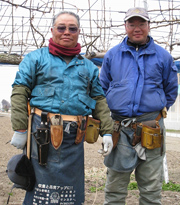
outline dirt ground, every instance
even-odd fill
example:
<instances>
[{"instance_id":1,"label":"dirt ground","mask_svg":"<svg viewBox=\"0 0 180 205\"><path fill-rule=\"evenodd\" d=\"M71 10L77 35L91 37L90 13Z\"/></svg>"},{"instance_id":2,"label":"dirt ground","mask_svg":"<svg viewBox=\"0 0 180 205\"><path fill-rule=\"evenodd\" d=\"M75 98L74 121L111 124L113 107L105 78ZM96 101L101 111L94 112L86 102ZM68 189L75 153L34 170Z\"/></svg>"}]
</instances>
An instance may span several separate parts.
<instances>
[{"instance_id":1,"label":"dirt ground","mask_svg":"<svg viewBox=\"0 0 180 205\"><path fill-rule=\"evenodd\" d=\"M104 196L103 187L105 182L106 176L106 168L103 163L103 157L96 151L101 148L101 137L94 145L85 143L85 188L86 198L85 205L102 205L104 200ZM11 127L10 116L9 114L4 114L0 113L0 140L1 144L0 155L0 205L5 205L7 201L8 195L11 190L12 184L8 178L6 172L6 168L8 160L14 155L22 152L12 146L6 142L10 141L13 134ZM176 183L180 184L180 138L176 137L167 137L166 143L167 145L167 154L166 152L168 166L169 180ZM180 205L180 192L164 191L162 193L162 205ZM23 199L25 191L18 189L14 189L9 204L19 205L22 204ZM127 201L127 205L134 205L138 204L138 197L139 193L136 189L128 192Z\"/></svg>"}]
</instances>

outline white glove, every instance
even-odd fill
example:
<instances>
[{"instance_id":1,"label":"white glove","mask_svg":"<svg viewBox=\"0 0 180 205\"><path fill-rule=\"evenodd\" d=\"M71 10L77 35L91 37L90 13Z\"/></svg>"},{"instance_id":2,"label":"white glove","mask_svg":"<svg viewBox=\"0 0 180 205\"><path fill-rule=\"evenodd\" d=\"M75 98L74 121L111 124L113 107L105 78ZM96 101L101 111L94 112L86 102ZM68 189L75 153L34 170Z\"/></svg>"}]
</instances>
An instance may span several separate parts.
<instances>
[{"instance_id":1,"label":"white glove","mask_svg":"<svg viewBox=\"0 0 180 205\"><path fill-rule=\"evenodd\" d=\"M25 147L27 140L27 131L23 132L21 132L15 131L11 140L10 144L14 146L18 149L23 149Z\"/></svg>"},{"instance_id":2,"label":"white glove","mask_svg":"<svg viewBox=\"0 0 180 205\"><path fill-rule=\"evenodd\" d=\"M112 135L110 134L106 134L104 135L103 136L103 144L102 142L103 146L103 149L97 151L101 154L103 154L103 156L105 156L109 155L112 150L113 146Z\"/></svg>"}]
</instances>

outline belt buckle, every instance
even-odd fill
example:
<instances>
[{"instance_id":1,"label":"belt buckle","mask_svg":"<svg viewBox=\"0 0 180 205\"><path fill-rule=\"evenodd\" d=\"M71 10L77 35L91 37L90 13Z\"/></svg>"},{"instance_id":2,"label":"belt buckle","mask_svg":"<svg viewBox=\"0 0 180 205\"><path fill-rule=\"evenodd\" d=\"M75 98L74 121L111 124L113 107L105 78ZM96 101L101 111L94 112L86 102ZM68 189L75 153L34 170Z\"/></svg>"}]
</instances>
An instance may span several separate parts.
<instances>
[{"instance_id":1,"label":"belt buckle","mask_svg":"<svg viewBox=\"0 0 180 205\"><path fill-rule=\"evenodd\" d=\"M128 127L132 128L132 124L136 124L136 118L127 118L121 121L121 126L124 127Z\"/></svg>"}]
</instances>

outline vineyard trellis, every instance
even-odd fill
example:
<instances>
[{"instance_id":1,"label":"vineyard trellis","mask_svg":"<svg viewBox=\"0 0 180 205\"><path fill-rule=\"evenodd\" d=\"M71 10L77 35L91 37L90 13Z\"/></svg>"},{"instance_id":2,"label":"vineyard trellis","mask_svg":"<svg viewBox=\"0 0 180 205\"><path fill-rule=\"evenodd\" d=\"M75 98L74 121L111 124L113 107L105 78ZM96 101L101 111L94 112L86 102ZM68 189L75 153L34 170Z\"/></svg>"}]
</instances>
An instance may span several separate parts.
<instances>
[{"instance_id":1,"label":"vineyard trellis","mask_svg":"<svg viewBox=\"0 0 180 205\"><path fill-rule=\"evenodd\" d=\"M125 35L123 17L126 10L114 10L107 8L107 4L106 0L100 0L100 7L96 5L98 0L93 1L87 0L87 8L79 7L77 6L75 1L68 1L64 0L60 1L54 0L49 0L45 2L44 0L0 0L0 24L1 28L0 33L0 63L19 64L25 54L31 51L48 45L48 40L51 36L50 30L52 17L61 10L70 10L78 14L81 19L81 30L80 41L82 48L82 50L87 58L102 57L109 48L122 41ZM163 0L157 0L159 7L155 9L148 9L151 20L151 33L155 41L170 52L175 60L180 59L180 54L178 50L180 46L180 1L171 0L167 0L165 6L161 6L165 3ZM155 0L149 0L149 4L155 1Z\"/></svg>"}]
</instances>

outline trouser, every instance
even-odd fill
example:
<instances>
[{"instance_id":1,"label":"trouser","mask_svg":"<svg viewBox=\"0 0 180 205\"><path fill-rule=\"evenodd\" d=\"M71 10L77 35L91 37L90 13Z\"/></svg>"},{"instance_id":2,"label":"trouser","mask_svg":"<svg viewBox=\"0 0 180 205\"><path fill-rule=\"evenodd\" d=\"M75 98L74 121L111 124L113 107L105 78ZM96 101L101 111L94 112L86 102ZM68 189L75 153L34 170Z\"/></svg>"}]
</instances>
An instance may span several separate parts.
<instances>
[{"instance_id":1,"label":"trouser","mask_svg":"<svg viewBox=\"0 0 180 205\"><path fill-rule=\"evenodd\" d=\"M158 155L155 157L149 157L146 161L142 162L136 167L135 172L135 176L138 186L140 194L139 204L142 205L148 205L153 204L160 205L161 203L161 193L163 178L163 161L164 155ZM107 178L105 190L105 200L104 205L124 205L127 194L127 187L130 181L130 176L132 172L120 172L112 171L114 170L108 168L107 173Z\"/></svg>"},{"instance_id":2,"label":"trouser","mask_svg":"<svg viewBox=\"0 0 180 205\"><path fill-rule=\"evenodd\" d=\"M134 168L125 170L126 167L129 168L128 165L131 163L132 157L129 156L128 147L131 145L125 144L122 146L125 141L121 140L117 145L117 149L112 151L111 155L106 163L108 165L107 167L111 166L111 170L109 167L107 170L107 177L105 189L105 200L104 205L124 205L127 194L127 189L130 179L131 174L135 169L135 176L140 194L139 203L141 205L161 205L161 197L162 183L164 178L163 171L163 161L165 153L165 140L166 136L163 118L159 119L159 123L163 132L164 139L163 144L163 153L161 153L161 148L158 148L151 150L146 149L145 154L146 152L146 161L140 160ZM118 169L119 163L125 167L120 167L119 172ZM132 134L130 129L127 133L131 136ZM125 137L121 131L121 138ZM154 114L150 117L155 120ZM112 160L114 160L114 164L110 165Z\"/></svg>"}]
</instances>

